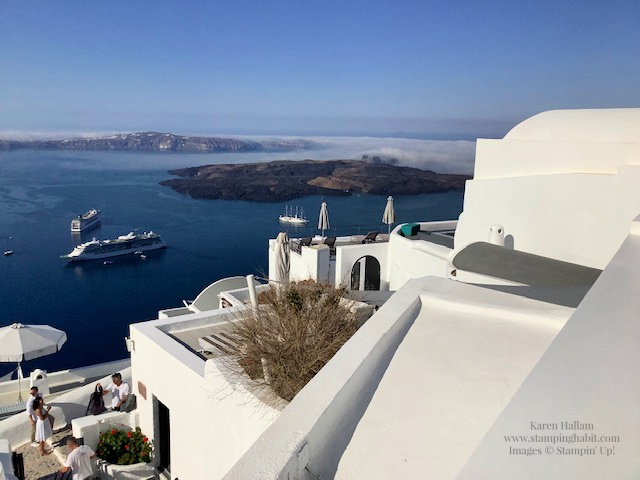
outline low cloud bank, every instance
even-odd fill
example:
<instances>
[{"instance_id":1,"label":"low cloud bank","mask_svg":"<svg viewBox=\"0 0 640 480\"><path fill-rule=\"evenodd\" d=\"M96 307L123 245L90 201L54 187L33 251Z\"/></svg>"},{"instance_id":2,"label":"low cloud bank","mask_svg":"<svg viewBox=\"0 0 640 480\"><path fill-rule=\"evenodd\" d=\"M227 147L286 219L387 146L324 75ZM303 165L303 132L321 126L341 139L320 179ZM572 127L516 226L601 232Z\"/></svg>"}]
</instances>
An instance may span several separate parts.
<instances>
[{"instance_id":1,"label":"low cloud bank","mask_svg":"<svg viewBox=\"0 0 640 480\"><path fill-rule=\"evenodd\" d=\"M136 152L122 152L118 155L112 155L112 152L80 152L85 159L81 162L83 168L144 169L167 169L208 164L231 163L249 163L276 160L290 160L313 159L319 160L338 159L360 159L364 155L371 157L380 157L382 161L390 161L398 165L432 170L438 173L451 173L472 174L475 151L475 142L466 140L427 140L403 138L301 136L277 136L217 135L213 134L203 136L241 138L259 141L272 141L280 139L300 140L311 144L310 149L281 152L255 152L208 154L186 153L164 153L140 155ZM31 140L98 137L113 135L113 132L18 132L0 131L0 139ZM100 158L100 165L93 165L89 158L97 154ZM71 152L65 151L66 157Z\"/></svg>"},{"instance_id":2,"label":"low cloud bank","mask_svg":"<svg viewBox=\"0 0 640 480\"><path fill-rule=\"evenodd\" d=\"M370 157L379 156L383 160L396 159L398 165L432 170L441 173L457 173L472 174L475 152L475 142L462 140L454 141L392 138L352 137L322 138L312 137L308 139L324 146L329 153L344 153L343 157L337 156L332 158L361 158L363 154Z\"/></svg>"}]
</instances>

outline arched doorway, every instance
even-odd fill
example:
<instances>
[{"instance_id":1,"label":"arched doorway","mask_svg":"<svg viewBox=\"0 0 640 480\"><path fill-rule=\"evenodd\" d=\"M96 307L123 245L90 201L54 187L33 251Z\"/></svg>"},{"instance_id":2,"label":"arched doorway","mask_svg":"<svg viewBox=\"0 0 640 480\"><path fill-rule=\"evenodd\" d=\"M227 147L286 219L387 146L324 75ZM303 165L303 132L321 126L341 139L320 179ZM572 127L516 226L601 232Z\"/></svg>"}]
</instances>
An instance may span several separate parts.
<instances>
[{"instance_id":1,"label":"arched doorway","mask_svg":"<svg viewBox=\"0 0 640 480\"><path fill-rule=\"evenodd\" d=\"M380 274L381 270L379 261L373 256L368 255L360 258L354 264L351 271L351 290L380 290Z\"/></svg>"}]
</instances>

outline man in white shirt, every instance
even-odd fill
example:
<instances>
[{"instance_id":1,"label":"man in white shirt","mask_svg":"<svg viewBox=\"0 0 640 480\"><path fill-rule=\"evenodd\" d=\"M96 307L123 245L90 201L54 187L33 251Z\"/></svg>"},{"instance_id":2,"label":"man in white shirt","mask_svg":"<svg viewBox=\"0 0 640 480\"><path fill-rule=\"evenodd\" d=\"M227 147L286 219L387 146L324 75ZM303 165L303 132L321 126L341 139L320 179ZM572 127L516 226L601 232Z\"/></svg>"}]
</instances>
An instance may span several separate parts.
<instances>
[{"instance_id":1,"label":"man in white shirt","mask_svg":"<svg viewBox=\"0 0 640 480\"><path fill-rule=\"evenodd\" d=\"M111 391L112 397L112 403L111 405L113 410L118 411L120 410L121 406L125 403L129 396L130 391L128 383L122 381L120 373L116 373L112 375L112 381L103 391L103 395L105 395ZM97 385L100 386L99 382Z\"/></svg>"},{"instance_id":2,"label":"man in white shirt","mask_svg":"<svg viewBox=\"0 0 640 480\"><path fill-rule=\"evenodd\" d=\"M36 398L42 398L42 394L38 392L38 387L35 386L30 389L30 395L26 403L26 412L28 416L29 420L31 424L31 446L39 446L39 442L35 442L35 436L36 420L35 412L33 408L33 403Z\"/></svg>"},{"instance_id":3,"label":"man in white shirt","mask_svg":"<svg viewBox=\"0 0 640 480\"><path fill-rule=\"evenodd\" d=\"M89 447L85 445L79 446L76 437L71 437L67 439L67 445L70 451L68 455L64 466L59 470L61 473L65 473L71 470L73 475L72 480L83 480L93 477L93 472L91 463L91 459L95 457L95 452Z\"/></svg>"}]
</instances>

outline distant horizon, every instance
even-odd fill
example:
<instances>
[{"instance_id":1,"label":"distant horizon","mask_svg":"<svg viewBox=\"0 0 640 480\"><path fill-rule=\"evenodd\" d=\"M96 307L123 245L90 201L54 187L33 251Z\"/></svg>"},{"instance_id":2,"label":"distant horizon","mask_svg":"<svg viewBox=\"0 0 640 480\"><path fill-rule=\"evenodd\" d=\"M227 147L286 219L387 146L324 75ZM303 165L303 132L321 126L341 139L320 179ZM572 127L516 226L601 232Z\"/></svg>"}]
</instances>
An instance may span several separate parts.
<instances>
[{"instance_id":1,"label":"distant horizon","mask_svg":"<svg viewBox=\"0 0 640 480\"><path fill-rule=\"evenodd\" d=\"M626 0L570 2L471 2L352 1L206 2L185 3L165 0L91 3L72 1L4 0L0 14L0 64L4 65L0 82L0 131L25 132L114 132L158 131L175 133L214 132L225 135L305 135L459 139L500 138L519 122L545 110L578 108L612 108L640 106L640 63L629 59L640 58L640 3Z\"/></svg>"},{"instance_id":2,"label":"distant horizon","mask_svg":"<svg viewBox=\"0 0 640 480\"><path fill-rule=\"evenodd\" d=\"M233 131L203 132L161 129L108 130L100 131L81 130L75 131L61 131L53 130L26 131L18 130L0 130L0 140L11 141L36 141L101 138L116 135L123 135L150 132L149 133L171 134L181 136L219 138L242 138L253 139L264 138L283 139L306 138L357 138L434 140L453 141L458 140L475 141L479 138L501 138L509 131L490 133L439 133L394 131L396 132L371 132L361 131L345 132L333 131L305 132L251 131L243 132Z\"/></svg>"}]
</instances>

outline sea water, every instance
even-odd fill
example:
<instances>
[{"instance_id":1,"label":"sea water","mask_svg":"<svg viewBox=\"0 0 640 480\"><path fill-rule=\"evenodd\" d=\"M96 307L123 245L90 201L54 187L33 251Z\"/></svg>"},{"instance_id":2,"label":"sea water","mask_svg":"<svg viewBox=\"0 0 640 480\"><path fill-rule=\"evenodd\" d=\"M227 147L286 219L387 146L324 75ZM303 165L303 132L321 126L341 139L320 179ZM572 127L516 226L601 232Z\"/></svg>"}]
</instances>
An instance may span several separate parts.
<instances>
[{"instance_id":1,"label":"sea water","mask_svg":"<svg viewBox=\"0 0 640 480\"><path fill-rule=\"evenodd\" d=\"M18 151L0 153L0 252L13 249L14 255L0 257L0 327L17 321L24 324L47 324L66 331L68 340L59 353L23 363L25 374L37 367L51 371L88 365L127 357L124 339L128 334L130 324L157 318L157 310L181 306L183 299L191 300L209 284L223 277L248 274L265 275L268 267L268 240L284 229L293 237L317 234L318 211L323 200L328 204L331 228L325 235L366 234L370 230L387 231L382 219L387 197L361 194L344 197L307 197L287 202L270 203L216 200L196 200L160 185L159 181L170 178L167 169L215 163L254 162L282 158L283 154L206 154ZM146 260L131 256L112 258L113 264L96 261L69 264L58 257L70 252L76 244L93 238L110 239L134 230L158 232L168 245L168 249L149 253ZM462 210L463 192L394 197L398 222L456 219ZM102 224L79 237L70 233L70 220L91 208L102 209ZM283 227L277 217L284 212L285 203L301 206L310 221L306 228ZM0 376L16 366L0 363Z\"/></svg>"}]
</instances>

